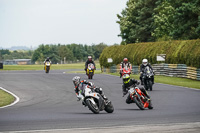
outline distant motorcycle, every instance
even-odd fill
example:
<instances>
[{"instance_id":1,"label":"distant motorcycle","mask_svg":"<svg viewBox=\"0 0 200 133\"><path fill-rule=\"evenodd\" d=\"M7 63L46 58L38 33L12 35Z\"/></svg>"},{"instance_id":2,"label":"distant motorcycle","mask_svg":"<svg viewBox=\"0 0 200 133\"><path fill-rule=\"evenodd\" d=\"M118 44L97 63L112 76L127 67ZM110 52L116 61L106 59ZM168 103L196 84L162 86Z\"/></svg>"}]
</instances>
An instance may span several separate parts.
<instances>
[{"instance_id":1,"label":"distant motorcycle","mask_svg":"<svg viewBox=\"0 0 200 133\"><path fill-rule=\"evenodd\" d=\"M144 71L142 79L143 79L144 87L147 91L149 88L151 92L153 88L153 78L154 74L152 70L152 69L149 68L149 66L147 66Z\"/></svg>"},{"instance_id":2,"label":"distant motorcycle","mask_svg":"<svg viewBox=\"0 0 200 133\"><path fill-rule=\"evenodd\" d=\"M88 63L87 72L88 79L92 79L94 74L95 69L94 64L90 63L89 65Z\"/></svg>"},{"instance_id":3,"label":"distant motorcycle","mask_svg":"<svg viewBox=\"0 0 200 133\"><path fill-rule=\"evenodd\" d=\"M146 108L153 109L152 103L151 100L148 100L144 97L146 97L144 93L137 87L134 87L130 88L128 92L131 99L134 103L136 103L137 106L142 110L144 110Z\"/></svg>"},{"instance_id":4,"label":"distant motorcycle","mask_svg":"<svg viewBox=\"0 0 200 133\"><path fill-rule=\"evenodd\" d=\"M51 64L48 60L46 63L45 61L45 72L48 73L49 73Z\"/></svg>"},{"instance_id":5,"label":"distant motorcycle","mask_svg":"<svg viewBox=\"0 0 200 133\"><path fill-rule=\"evenodd\" d=\"M91 86L85 86L85 88L82 93L83 93L84 97L82 97L82 101L85 105L86 106L95 114L97 114L101 111L105 110L108 113L112 113L114 110L114 108L111 102L112 101L105 101L102 96L98 93L94 91L92 91L94 90L89 87Z\"/></svg>"},{"instance_id":6,"label":"distant motorcycle","mask_svg":"<svg viewBox=\"0 0 200 133\"><path fill-rule=\"evenodd\" d=\"M122 71L121 70L122 76L126 74L130 75L131 73L131 69L126 66L127 67L124 67Z\"/></svg>"}]
</instances>

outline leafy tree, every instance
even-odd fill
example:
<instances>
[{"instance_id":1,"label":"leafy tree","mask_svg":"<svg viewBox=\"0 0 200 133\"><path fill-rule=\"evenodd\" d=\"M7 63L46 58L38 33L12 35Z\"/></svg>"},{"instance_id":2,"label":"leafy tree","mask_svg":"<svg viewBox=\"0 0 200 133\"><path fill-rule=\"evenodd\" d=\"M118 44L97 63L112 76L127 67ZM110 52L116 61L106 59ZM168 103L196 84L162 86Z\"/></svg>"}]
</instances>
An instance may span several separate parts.
<instances>
[{"instance_id":1,"label":"leafy tree","mask_svg":"<svg viewBox=\"0 0 200 133\"><path fill-rule=\"evenodd\" d=\"M160 39L163 40L168 40L172 38L172 34L171 36L173 29L174 31L174 23L173 25L174 19L175 9L168 0L163 0L156 2L157 6L154 10L156 12L153 14L154 22L154 26L155 28L153 32L152 31L152 36L156 37L158 41Z\"/></svg>"},{"instance_id":2,"label":"leafy tree","mask_svg":"<svg viewBox=\"0 0 200 133\"><path fill-rule=\"evenodd\" d=\"M92 46L94 53L94 58L97 59L99 58L101 53L102 53L103 49L107 47L107 45L103 43L101 43L97 45L92 45Z\"/></svg>"},{"instance_id":3,"label":"leafy tree","mask_svg":"<svg viewBox=\"0 0 200 133\"><path fill-rule=\"evenodd\" d=\"M8 56L11 52L7 49L3 50L5 49L1 49L0 52L0 53L2 56L6 54L8 54Z\"/></svg>"},{"instance_id":4,"label":"leafy tree","mask_svg":"<svg viewBox=\"0 0 200 133\"><path fill-rule=\"evenodd\" d=\"M153 17L152 15L156 6L155 2L157 1L155 0L129 0L127 3L127 8L124 9L121 13L121 15L118 14L117 16L119 19L120 20L116 22L119 23L121 32L119 36L121 36L123 44L126 44L138 42L144 42L153 41L156 39L150 34L154 31L153 22L154 22Z\"/></svg>"},{"instance_id":5,"label":"leafy tree","mask_svg":"<svg viewBox=\"0 0 200 133\"><path fill-rule=\"evenodd\" d=\"M191 39L195 39L200 38L200 0L190 0L188 3L188 0L182 0L175 4L176 8L176 13L174 16L174 24L175 28L172 34L174 39L181 39L186 40L186 39L190 40Z\"/></svg>"},{"instance_id":6,"label":"leafy tree","mask_svg":"<svg viewBox=\"0 0 200 133\"><path fill-rule=\"evenodd\" d=\"M50 57L52 63L58 63L62 60L63 61L65 56L67 62L68 61L73 61L77 62L77 60L81 61L85 61L86 60L88 55L92 55L95 59L98 59L101 53L106 46L107 48L107 45L102 43L98 44L100 45L93 45L91 46L79 44L75 44L61 45L62 44L54 45L45 45L43 44L38 47L39 48L35 50L32 57L32 61L35 62L37 61L40 62L42 61L43 62L46 57Z\"/></svg>"},{"instance_id":7,"label":"leafy tree","mask_svg":"<svg viewBox=\"0 0 200 133\"><path fill-rule=\"evenodd\" d=\"M122 39L121 45L125 45L130 43L145 42L153 41L158 40L169 40L173 39L178 40L176 39L187 40L196 39L200 38L200 0L177 0L179 1L171 0L128 0L126 9L122 10L121 15L117 14L119 21L116 22L120 25L120 31L121 31L120 35Z\"/></svg>"}]
</instances>

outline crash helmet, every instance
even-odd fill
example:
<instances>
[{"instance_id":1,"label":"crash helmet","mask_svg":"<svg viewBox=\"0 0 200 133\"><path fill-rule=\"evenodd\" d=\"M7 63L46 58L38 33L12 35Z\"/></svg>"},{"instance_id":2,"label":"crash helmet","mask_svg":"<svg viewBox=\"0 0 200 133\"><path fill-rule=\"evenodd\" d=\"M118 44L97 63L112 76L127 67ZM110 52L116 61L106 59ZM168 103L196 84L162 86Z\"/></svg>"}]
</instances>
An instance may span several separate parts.
<instances>
[{"instance_id":1,"label":"crash helmet","mask_svg":"<svg viewBox=\"0 0 200 133\"><path fill-rule=\"evenodd\" d=\"M145 67L148 63L148 60L147 59L143 59L142 62L142 63Z\"/></svg>"},{"instance_id":2,"label":"crash helmet","mask_svg":"<svg viewBox=\"0 0 200 133\"><path fill-rule=\"evenodd\" d=\"M91 61L92 61L92 56L88 56L88 60Z\"/></svg>"},{"instance_id":3,"label":"crash helmet","mask_svg":"<svg viewBox=\"0 0 200 133\"><path fill-rule=\"evenodd\" d=\"M51 58L47 57L46 60L49 60Z\"/></svg>"},{"instance_id":4,"label":"crash helmet","mask_svg":"<svg viewBox=\"0 0 200 133\"><path fill-rule=\"evenodd\" d=\"M123 77L123 83L126 84L130 82L130 75L128 74L124 74Z\"/></svg>"},{"instance_id":5,"label":"crash helmet","mask_svg":"<svg viewBox=\"0 0 200 133\"><path fill-rule=\"evenodd\" d=\"M126 58L124 58L123 61L124 63L128 63L128 59Z\"/></svg>"},{"instance_id":6,"label":"crash helmet","mask_svg":"<svg viewBox=\"0 0 200 133\"><path fill-rule=\"evenodd\" d=\"M78 76L74 76L76 77L73 77L72 82L73 80L74 86L78 86L79 85L81 81L79 80L82 79Z\"/></svg>"}]
</instances>

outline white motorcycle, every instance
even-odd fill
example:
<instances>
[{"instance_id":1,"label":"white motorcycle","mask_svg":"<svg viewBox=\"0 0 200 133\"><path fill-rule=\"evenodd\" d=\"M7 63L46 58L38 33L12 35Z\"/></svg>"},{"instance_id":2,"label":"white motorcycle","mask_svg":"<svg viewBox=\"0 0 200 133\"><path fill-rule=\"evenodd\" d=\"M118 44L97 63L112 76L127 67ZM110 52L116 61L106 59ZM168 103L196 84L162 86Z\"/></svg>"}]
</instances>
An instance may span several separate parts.
<instances>
[{"instance_id":1,"label":"white motorcycle","mask_svg":"<svg viewBox=\"0 0 200 133\"><path fill-rule=\"evenodd\" d=\"M105 101L102 96L98 93L96 92L88 86L85 86L85 89L84 89L82 94L84 95L82 98L82 102L86 105L84 106L88 106L88 107L93 113L97 114L101 111L105 110L108 113L112 113L114 110L114 108L111 102L112 101Z\"/></svg>"}]
</instances>

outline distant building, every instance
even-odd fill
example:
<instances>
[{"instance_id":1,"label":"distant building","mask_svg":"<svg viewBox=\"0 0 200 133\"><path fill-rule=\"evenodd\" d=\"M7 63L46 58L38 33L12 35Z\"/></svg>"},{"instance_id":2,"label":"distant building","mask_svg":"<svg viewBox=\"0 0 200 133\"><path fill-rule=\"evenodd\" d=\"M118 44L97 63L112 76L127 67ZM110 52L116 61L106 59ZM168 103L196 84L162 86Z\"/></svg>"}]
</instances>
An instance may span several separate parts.
<instances>
[{"instance_id":1,"label":"distant building","mask_svg":"<svg viewBox=\"0 0 200 133\"><path fill-rule=\"evenodd\" d=\"M31 59L14 59L12 60L6 60L2 63L5 65L30 65L31 63Z\"/></svg>"}]
</instances>

